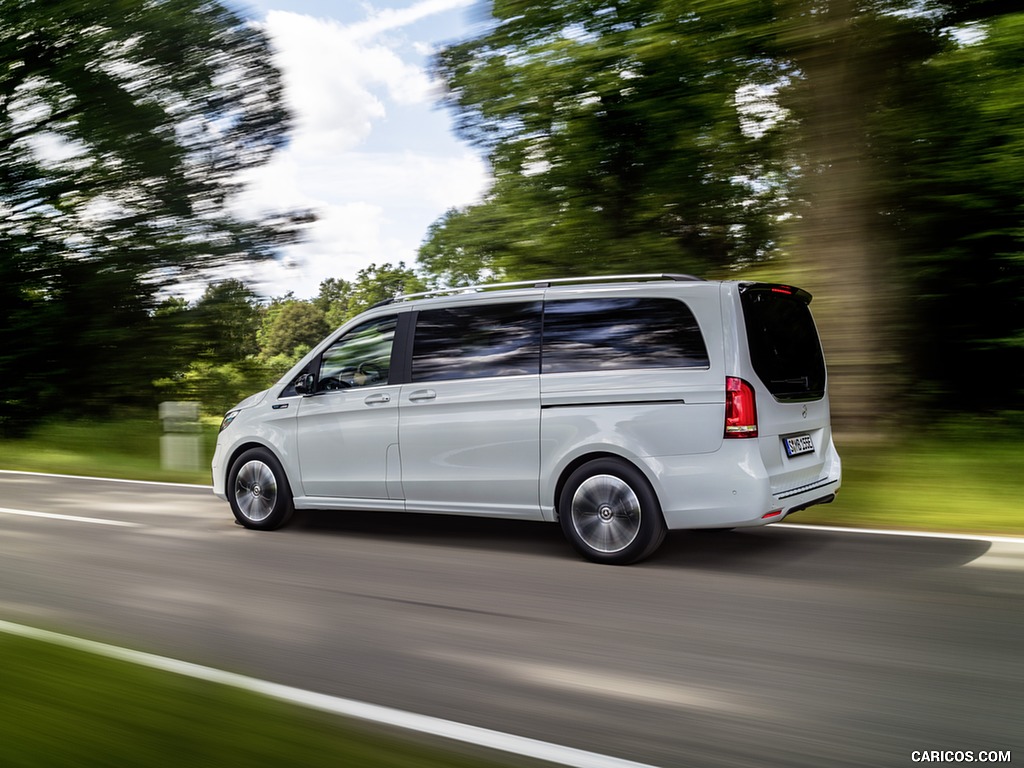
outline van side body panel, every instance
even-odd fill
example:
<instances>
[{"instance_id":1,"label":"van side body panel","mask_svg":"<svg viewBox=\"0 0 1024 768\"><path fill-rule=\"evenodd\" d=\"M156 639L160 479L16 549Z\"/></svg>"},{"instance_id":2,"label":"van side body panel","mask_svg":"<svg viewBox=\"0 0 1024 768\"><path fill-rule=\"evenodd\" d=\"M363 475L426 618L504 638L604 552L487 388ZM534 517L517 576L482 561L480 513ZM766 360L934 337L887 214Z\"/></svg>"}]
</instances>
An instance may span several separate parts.
<instances>
[{"instance_id":1,"label":"van side body panel","mask_svg":"<svg viewBox=\"0 0 1024 768\"><path fill-rule=\"evenodd\" d=\"M537 375L403 384L399 408L402 481L408 511L540 519L538 496L538 457L539 403Z\"/></svg>"}]
</instances>

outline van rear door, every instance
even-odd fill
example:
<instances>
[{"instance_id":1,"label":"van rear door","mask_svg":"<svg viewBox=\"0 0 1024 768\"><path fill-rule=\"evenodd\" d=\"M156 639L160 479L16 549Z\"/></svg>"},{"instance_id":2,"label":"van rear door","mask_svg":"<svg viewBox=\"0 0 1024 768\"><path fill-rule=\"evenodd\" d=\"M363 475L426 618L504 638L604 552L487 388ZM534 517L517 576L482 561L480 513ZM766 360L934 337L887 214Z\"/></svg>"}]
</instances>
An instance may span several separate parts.
<instances>
[{"instance_id":1,"label":"van rear door","mask_svg":"<svg viewBox=\"0 0 1024 768\"><path fill-rule=\"evenodd\" d=\"M809 308L811 294L793 286L758 283L740 284L739 293L751 370L744 373L756 392L757 432L761 455L771 478L772 493L784 496L815 485L827 475L833 453L825 362L816 327Z\"/></svg>"}]
</instances>

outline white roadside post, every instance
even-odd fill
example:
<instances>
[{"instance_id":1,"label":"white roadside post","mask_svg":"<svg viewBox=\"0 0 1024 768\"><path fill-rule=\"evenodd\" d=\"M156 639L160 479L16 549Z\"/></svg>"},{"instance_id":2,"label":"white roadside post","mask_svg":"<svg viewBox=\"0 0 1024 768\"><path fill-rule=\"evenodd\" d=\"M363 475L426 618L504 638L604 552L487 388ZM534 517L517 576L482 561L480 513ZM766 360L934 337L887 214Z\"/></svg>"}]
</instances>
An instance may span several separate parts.
<instances>
[{"instance_id":1,"label":"white roadside post","mask_svg":"<svg viewBox=\"0 0 1024 768\"><path fill-rule=\"evenodd\" d=\"M159 415L163 423L164 433L161 437L161 465L164 470L185 471L197 471L201 469L200 446L199 403L192 401L167 401L159 404Z\"/></svg>"}]
</instances>

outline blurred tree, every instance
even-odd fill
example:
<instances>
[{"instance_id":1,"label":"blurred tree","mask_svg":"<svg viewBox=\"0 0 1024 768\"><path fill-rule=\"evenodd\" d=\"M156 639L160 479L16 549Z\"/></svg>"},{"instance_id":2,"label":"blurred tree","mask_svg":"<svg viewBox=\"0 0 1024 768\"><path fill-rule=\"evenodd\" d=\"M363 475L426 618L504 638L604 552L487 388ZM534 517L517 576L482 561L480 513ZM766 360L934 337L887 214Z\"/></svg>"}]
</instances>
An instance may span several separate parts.
<instances>
[{"instance_id":1,"label":"blurred tree","mask_svg":"<svg viewBox=\"0 0 1024 768\"><path fill-rule=\"evenodd\" d=\"M243 360L221 363L207 359L197 359L174 377L155 380L155 386L165 400L191 400L200 402L207 413L222 414L245 398L272 384L281 373L268 362L256 357L251 357Z\"/></svg>"},{"instance_id":2,"label":"blurred tree","mask_svg":"<svg viewBox=\"0 0 1024 768\"><path fill-rule=\"evenodd\" d=\"M319 292L313 302L323 313L328 325L332 329L338 327L349 317L349 306L351 298L352 286L348 281L338 278L329 278L322 281L319 287Z\"/></svg>"},{"instance_id":3,"label":"blurred tree","mask_svg":"<svg viewBox=\"0 0 1024 768\"><path fill-rule=\"evenodd\" d=\"M495 183L482 204L450 213L432 228L421 252L421 263L444 282L467 282L484 272L523 277L645 270L704 272L766 257L773 249L769 220L779 212L778 197L768 193L780 168L770 163L770 131L743 131L737 90L777 80L774 65L735 33L740 25L754 26L770 19L762 2L567 0L545 3L524 0L494 0L493 22L482 36L444 49L437 58L437 70L448 86L448 103L456 108L460 134L487 153Z\"/></svg>"},{"instance_id":4,"label":"blurred tree","mask_svg":"<svg viewBox=\"0 0 1024 768\"><path fill-rule=\"evenodd\" d=\"M387 262L380 265L372 264L360 270L351 286L345 320L349 319L377 303L402 294L419 292L425 290L425 282L401 261L396 265Z\"/></svg>"},{"instance_id":5,"label":"blurred tree","mask_svg":"<svg viewBox=\"0 0 1024 768\"><path fill-rule=\"evenodd\" d=\"M878 3L871 0L779 0L770 44L787 62L788 75L776 98L789 117L782 147L792 166L801 169L790 187L793 215L782 230L787 256L787 277L815 295L814 309L830 370L833 421L844 431L872 432L893 426L893 415L902 412L896 399L908 376L901 347L905 336L907 287L895 248L884 223L882 193L889 182L872 129L874 116L885 113L888 120L902 120L902 108L896 95L901 78L909 78L914 66L937 50L933 20L904 6L902 0Z\"/></svg>"},{"instance_id":6,"label":"blurred tree","mask_svg":"<svg viewBox=\"0 0 1024 768\"><path fill-rule=\"evenodd\" d=\"M479 37L443 50L436 61L464 137L486 152L495 173L492 189L482 204L449 212L429 230L419 259L432 279L458 285L491 273L511 277L631 271L692 271L714 277L774 257L774 276L811 289L832 375L834 421L845 430L888 429L928 367L936 390L964 394L968 373L941 373L938 352L1003 349L1003 363L1020 342L1019 269L1022 173L1009 119L1021 84L1008 42L1000 64L967 54L952 81L938 75L947 56L995 44L985 31L993 20L1021 10L1017 0L581 0L494 0L491 23ZM985 321L957 319L956 348L943 344L966 271L976 285L988 284L1006 307ZM984 402L1019 405L1019 385L996 392ZM960 104L971 83L985 83L995 96L976 95ZM958 32L984 38L966 48ZM958 221L955 244L940 238ZM968 158L979 152L1000 170ZM981 218L978 198L986 209L1000 216Z\"/></svg>"},{"instance_id":7,"label":"blurred tree","mask_svg":"<svg viewBox=\"0 0 1024 768\"><path fill-rule=\"evenodd\" d=\"M502 238L508 235L519 222L514 212L492 199L484 204L448 210L442 218L431 224L417 256L433 287L463 286L486 282L489 276L500 280L514 265L501 265L500 258L507 245ZM522 236L529 235L523 230Z\"/></svg>"},{"instance_id":8,"label":"blurred tree","mask_svg":"<svg viewBox=\"0 0 1024 768\"><path fill-rule=\"evenodd\" d=\"M314 303L291 299L281 303L269 312L261 336L261 355L267 358L282 355L295 356L296 349L301 347L307 350L322 340L329 330L324 312Z\"/></svg>"},{"instance_id":9,"label":"blurred tree","mask_svg":"<svg viewBox=\"0 0 1024 768\"><path fill-rule=\"evenodd\" d=\"M891 180L884 203L893 235L901 250L901 260L915 289L908 298L914 309L909 351L915 364L917 394L929 404L954 409L1024 410L1024 122L1024 10L956 31L969 42L956 45L954 35L944 51L922 62L913 79L915 87L901 89L902 120L879 118L876 128Z\"/></svg>"},{"instance_id":10,"label":"blurred tree","mask_svg":"<svg viewBox=\"0 0 1024 768\"><path fill-rule=\"evenodd\" d=\"M778 98L792 118L785 145L800 173L792 189L796 215L788 221L786 246L795 278L820 299L814 304L830 365L835 419L846 430L879 431L892 428L907 405L945 406L951 410L1020 407L1020 386L988 388L980 371L996 372L1008 359L990 356L993 337L1019 332L1020 322L1009 320L1014 302L1006 298L1022 286L1019 265L1014 279L1006 261L996 271L988 231L994 225L1003 231L998 245L1020 254L1022 242L1005 236L1024 208L1018 144L1008 141L1006 95L992 99L981 85L1013 94L1020 86L1018 41L1010 58L981 54L995 43L986 30L1014 4L993 1L916 3L899 0L781 0L773 45L790 59L794 74ZM1005 310L986 311L984 293L964 291L967 285L988 286L987 299L1003 298ZM965 46L960 34L967 32L978 41ZM955 70L946 63L951 59L962 63ZM1002 99L1002 111L990 109Z\"/></svg>"},{"instance_id":11,"label":"blurred tree","mask_svg":"<svg viewBox=\"0 0 1024 768\"><path fill-rule=\"evenodd\" d=\"M22 426L53 408L81 410L148 397L148 382L167 369L154 338L153 313L163 286L201 276L226 263L268 257L279 244L293 239L304 217L287 212L256 222L238 219L225 204L243 170L264 162L283 141L287 122L265 34L220 3L207 0L167 0L145 4L133 0L0 0L0 307L0 429Z\"/></svg>"},{"instance_id":12,"label":"blurred tree","mask_svg":"<svg viewBox=\"0 0 1024 768\"><path fill-rule=\"evenodd\" d=\"M232 279L210 284L191 312L192 326L198 330L196 355L217 362L234 362L257 354L259 350L257 343L257 332L261 323L263 311L255 294L242 282Z\"/></svg>"}]
</instances>

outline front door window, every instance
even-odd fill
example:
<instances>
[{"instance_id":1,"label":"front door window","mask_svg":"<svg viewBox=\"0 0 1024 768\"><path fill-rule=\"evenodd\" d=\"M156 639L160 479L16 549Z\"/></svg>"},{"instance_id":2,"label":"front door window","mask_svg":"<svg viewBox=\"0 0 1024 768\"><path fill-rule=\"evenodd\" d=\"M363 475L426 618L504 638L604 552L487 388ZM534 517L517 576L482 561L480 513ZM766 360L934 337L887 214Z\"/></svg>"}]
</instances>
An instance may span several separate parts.
<instances>
[{"instance_id":1,"label":"front door window","mask_svg":"<svg viewBox=\"0 0 1024 768\"><path fill-rule=\"evenodd\" d=\"M332 391L377 385L388 383L391 353L397 322L395 316L368 322L345 334L323 353L317 383L317 392Z\"/></svg>"}]
</instances>

